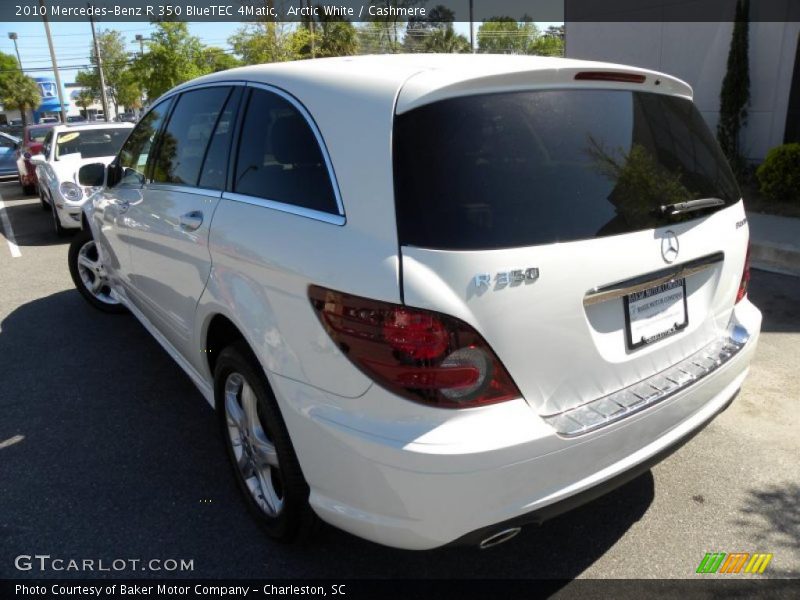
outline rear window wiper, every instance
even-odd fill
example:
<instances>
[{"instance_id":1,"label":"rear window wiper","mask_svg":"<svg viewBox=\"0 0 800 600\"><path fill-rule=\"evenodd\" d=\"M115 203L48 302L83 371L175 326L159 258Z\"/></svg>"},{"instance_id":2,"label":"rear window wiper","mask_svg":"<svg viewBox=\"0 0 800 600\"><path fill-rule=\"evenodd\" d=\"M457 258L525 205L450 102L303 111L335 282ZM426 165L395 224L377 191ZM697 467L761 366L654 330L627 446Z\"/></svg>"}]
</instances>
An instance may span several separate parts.
<instances>
[{"instance_id":1,"label":"rear window wiper","mask_svg":"<svg viewBox=\"0 0 800 600\"><path fill-rule=\"evenodd\" d=\"M706 208L721 206L725 205L725 200L718 198L711 197L692 200L666 205L659 206L661 214L672 216L687 213Z\"/></svg>"}]
</instances>

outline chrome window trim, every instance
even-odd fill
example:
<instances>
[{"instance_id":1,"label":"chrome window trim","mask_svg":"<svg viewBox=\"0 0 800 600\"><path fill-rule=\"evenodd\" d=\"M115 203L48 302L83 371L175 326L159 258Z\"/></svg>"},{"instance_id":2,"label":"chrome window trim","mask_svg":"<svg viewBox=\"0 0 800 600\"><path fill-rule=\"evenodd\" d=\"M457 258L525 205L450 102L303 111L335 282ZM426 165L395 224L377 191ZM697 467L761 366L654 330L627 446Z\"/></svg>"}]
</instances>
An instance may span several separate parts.
<instances>
[{"instance_id":1,"label":"chrome window trim","mask_svg":"<svg viewBox=\"0 0 800 600\"><path fill-rule=\"evenodd\" d=\"M719 252L650 273L646 275L599 287L594 288L586 292L583 302L584 306L588 306L606 301L623 297L627 295L651 288L674 279L680 279L706 270L724 261L724 252Z\"/></svg>"},{"instance_id":2,"label":"chrome window trim","mask_svg":"<svg viewBox=\"0 0 800 600\"><path fill-rule=\"evenodd\" d=\"M341 226L346 223L346 218L342 215L338 215L331 213L306 208L295 205L268 199L247 195L230 192L224 192L221 199L253 205L303 217L335 225Z\"/></svg>"},{"instance_id":3,"label":"chrome window trim","mask_svg":"<svg viewBox=\"0 0 800 600\"><path fill-rule=\"evenodd\" d=\"M216 190L208 188L201 188L187 184L164 183L158 182L154 182L150 183L146 183L142 189L149 190L185 193L216 198L220 198L224 191L218 189Z\"/></svg>"},{"instance_id":4,"label":"chrome window trim","mask_svg":"<svg viewBox=\"0 0 800 600\"><path fill-rule=\"evenodd\" d=\"M238 80L208 82L206 83L202 82L194 84L190 84L175 90L168 91L151 104L154 108L162 101L189 91L194 91L209 87L233 87L235 86L244 87L248 84L246 80L236 79Z\"/></svg>"},{"instance_id":5,"label":"chrome window trim","mask_svg":"<svg viewBox=\"0 0 800 600\"><path fill-rule=\"evenodd\" d=\"M277 95L285 100L298 110L303 117L313 133L320 149L327 169L329 178L334 194L338 210L338 215L346 221L346 217L338 183L326 144L316 123L311 114L299 100L289 93L282 89L271 85L258 82L248 82L246 86L256 89L260 89ZM332 215L334 214L321 211L312 211L310 212ZM277 202L281 204L292 204L269 200L269 202Z\"/></svg>"}]
</instances>

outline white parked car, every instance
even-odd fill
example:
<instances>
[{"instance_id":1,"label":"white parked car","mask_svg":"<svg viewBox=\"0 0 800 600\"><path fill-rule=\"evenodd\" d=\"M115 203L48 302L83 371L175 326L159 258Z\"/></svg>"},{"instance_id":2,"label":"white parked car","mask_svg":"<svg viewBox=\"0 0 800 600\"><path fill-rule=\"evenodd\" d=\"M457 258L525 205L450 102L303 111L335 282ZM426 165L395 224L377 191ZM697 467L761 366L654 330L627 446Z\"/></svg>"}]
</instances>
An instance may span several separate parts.
<instances>
[{"instance_id":1,"label":"white parked car","mask_svg":"<svg viewBox=\"0 0 800 600\"><path fill-rule=\"evenodd\" d=\"M288 541L305 532L316 517L369 540L406 549L428 549L455 542L489 546L511 539L525 523L543 520L630 480L676 448L728 406L744 381L759 333L762 314L746 298L748 226L738 187L714 138L693 103L690 86L668 75L619 65L550 58L509 56L415 55L336 58L240 68L203 77L171 90L143 117L112 164L82 167L81 185L106 185L84 208L83 230L70 247L69 267L78 290L92 305L107 311L130 310L174 358L217 411L230 458L248 505L272 537Z\"/></svg>"},{"instance_id":2,"label":"white parked car","mask_svg":"<svg viewBox=\"0 0 800 600\"><path fill-rule=\"evenodd\" d=\"M83 165L101 162L107 164L113 160L133 127L131 123L87 124L58 124L49 130L43 142L42 153L31 158L31 162L36 165L36 172L39 183L39 191L42 208L51 212L55 231L61 237L69 230L81 229L81 209L92 190L81 187L77 182L77 171Z\"/></svg>"}]
</instances>

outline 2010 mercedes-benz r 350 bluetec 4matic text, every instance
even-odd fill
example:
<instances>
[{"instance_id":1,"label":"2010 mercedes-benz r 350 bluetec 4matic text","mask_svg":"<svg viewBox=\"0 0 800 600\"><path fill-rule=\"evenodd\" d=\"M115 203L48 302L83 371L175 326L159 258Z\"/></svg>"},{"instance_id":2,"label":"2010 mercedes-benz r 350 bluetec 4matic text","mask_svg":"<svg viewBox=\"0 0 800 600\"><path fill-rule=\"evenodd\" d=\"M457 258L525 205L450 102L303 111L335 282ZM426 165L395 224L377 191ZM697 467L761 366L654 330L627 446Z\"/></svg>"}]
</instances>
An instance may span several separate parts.
<instances>
[{"instance_id":1,"label":"2010 mercedes-benz r 350 bluetec 4matic text","mask_svg":"<svg viewBox=\"0 0 800 600\"><path fill-rule=\"evenodd\" d=\"M760 331L761 315L746 296L748 228L739 190L724 157L695 107L690 86L668 75L619 65L537 57L412 55L339 58L249 67L218 73L181 85L153 103L109 167L88 164L79 172L82 186L103 186L84 207L83 230L70 247L70 269L79 292L98 309L132 312L182 367L219 414L221 431L247 503L270 536L288 541L307 531L317 518L375 542L408 549L427 549L459 541L489 546L510 539L524 523L540 521L612 488L646 469L697 431L728 405L743 383Z\"/></svg>"}]
</instances>

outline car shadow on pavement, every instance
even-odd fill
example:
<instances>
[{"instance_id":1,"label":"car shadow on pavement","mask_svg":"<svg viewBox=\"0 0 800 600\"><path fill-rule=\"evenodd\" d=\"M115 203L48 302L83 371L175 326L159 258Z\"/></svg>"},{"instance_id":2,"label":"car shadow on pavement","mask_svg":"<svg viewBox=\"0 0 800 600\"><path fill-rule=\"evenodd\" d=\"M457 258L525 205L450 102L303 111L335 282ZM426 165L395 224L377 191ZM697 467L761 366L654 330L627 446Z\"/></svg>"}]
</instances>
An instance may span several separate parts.
<instances>
[{"instance_id":1,"label":"car shadow on pavement","mask_svg":"<svg viewBox=\"0 0 800 600\"><path fill-rule=\"evenodd\" d=\"M130 315L104 315L88 307L76 291L68 290L29 302L12 311L0 324L0 441L17 440L0 449L4 491L0 498L0 558L35 552L74 558L172 558L193 560L193 573L114 572L118 577L421 578L575 578L605 554L646 512L654 497L654 482L650 471L600 499L538 526L525 527L515 539L491 549L447 548L425 552L412 552L382 547L324 525L312 540L296 547L276 544L264 535L247 512L224 453L217 417L181 370ZM0 565L0 577L41 577L49 574L15 572L4 558ZM82 577L86 574L62 571L49 576ZM486 488L486 495L502 492Z\"/></svg>"},{"instance_id":2,"label":"car shadow on pavement","mask_svg":"<svg viewBox=\"0 0 800 600\"><path fill-rule=\"evenodd\" d=\"M3 194L4 210L12 226L16 244L21 248L35 246L47 246L68 244L72 237L69 232L65 237L58 237L55 231L52 213L48 210L44 211L38 198L30 199L26 201L10 199Z\"/></svg>"}]
</instances>

